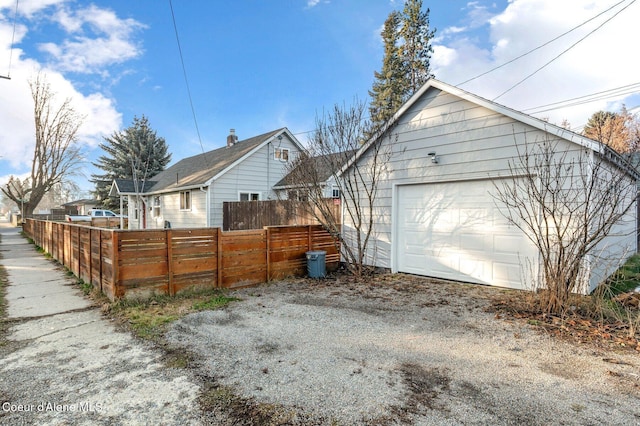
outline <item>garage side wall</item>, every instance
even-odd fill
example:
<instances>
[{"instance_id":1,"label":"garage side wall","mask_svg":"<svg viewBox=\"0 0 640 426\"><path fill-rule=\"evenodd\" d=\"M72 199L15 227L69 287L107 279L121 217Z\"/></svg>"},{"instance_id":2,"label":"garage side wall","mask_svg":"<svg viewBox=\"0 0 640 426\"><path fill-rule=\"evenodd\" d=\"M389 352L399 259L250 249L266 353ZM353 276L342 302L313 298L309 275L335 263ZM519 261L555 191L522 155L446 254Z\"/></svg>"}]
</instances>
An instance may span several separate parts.
<instances>
[{"instance_id":1,"label":"garage side wall","mask_svg":"<svg viewBox=\"0 0 640 426\"><path fill-rule=\"evenodd\" d=\"M614 225L609 234L598 246L592 255L589 271L590 275L588 292L593 290L619 268L629 257L637 252L637 216L638 212L637 205L637 193L635 189L637 186L636 181L629 178L618 183L618 193L624 195L625 200L620 204L620 209L628 208L623 218ZM614 172L616 171L611 165L607 165L608 172Z\"/></svg>"}]
</instances>

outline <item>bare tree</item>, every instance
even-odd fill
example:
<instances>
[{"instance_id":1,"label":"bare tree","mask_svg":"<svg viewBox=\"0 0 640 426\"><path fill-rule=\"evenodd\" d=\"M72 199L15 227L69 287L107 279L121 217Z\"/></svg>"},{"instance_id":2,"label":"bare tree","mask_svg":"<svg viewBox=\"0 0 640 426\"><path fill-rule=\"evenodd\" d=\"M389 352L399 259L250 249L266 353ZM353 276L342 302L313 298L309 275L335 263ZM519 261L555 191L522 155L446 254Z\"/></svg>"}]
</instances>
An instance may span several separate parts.
<instances>
[{"instance_id":1,"label":"bare tree","mask_svg":"<svg viewBox=\"0 0 640 426\"><path fill-rule=\"evenodd\" d=\"M367 151L367 160L362 162L354 162L354 156L361 147L370 131L371 125L366 117L367 104L357 101L350 107L335 106L331 113L324 114L316 118L316 128L308 143L308 153L303 153L290 164L287 184L290 189L288 198L296 198L302 201L309 211L340 244L341 252L351 272L358 276L365 272L365 258L372 235L375 205L380 182L386 174L391 152L389 148L376 144ZM339 219L334 216L333 211L327 201L327 188L338 188L343 206L343 213L354 227L345 232Z\"/></svg>"},{"instance_id":2,"label":"bare tree","mask_svg":"<svg viewBox=\"0 0 640 426\"><path fill-rule=\"evenodd\" d=\"M539 252L540 265L530 265L533 273L538 270L539 278L534 278L533 290L541 290L541 309L548 313L563 314L568 307L569 297L572 293L589 291L589 273L598 270L605 270L622 262L624 254L605 245L605 239L614 232L620 231L634 203L637 189L635 179L629 176L636 173L622 158L602 144L598 153L586 148L571 149L560 141L547 139L521 147L517 144L518 158L509 164L512 179L495 180L497 204L508 221L523 231Z\"/></svg>"},{"instance_id":3,"label":"bare tree","mask_svg":"<svg viewBox=\"0 0 640 426\"><path fill-rule=\"evenodd\" d=\"M4 187L0 188L5 195L21 207L25 216L31 215L46 193L73 173L81 159L81 154L77 142L77 133L82 121L81 117L76 113L71 104L71 99L66 99L60 106L55 106L55 97L46 79L39 73L33 80L29 81L32 97L34 101L35 145L30 176L22 182L19 189L15 184L16 178L12 177Z\"/></svg>"}]
</instances>

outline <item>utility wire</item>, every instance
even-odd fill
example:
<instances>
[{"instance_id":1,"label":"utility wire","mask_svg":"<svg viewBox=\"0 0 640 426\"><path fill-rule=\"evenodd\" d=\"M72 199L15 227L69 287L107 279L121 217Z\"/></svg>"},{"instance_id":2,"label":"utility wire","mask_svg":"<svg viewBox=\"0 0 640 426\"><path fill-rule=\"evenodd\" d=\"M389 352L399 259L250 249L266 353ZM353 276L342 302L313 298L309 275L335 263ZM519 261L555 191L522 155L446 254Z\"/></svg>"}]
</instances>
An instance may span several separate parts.
<instances>
[{"instance_id":1,"label":"utility wire","mask_svg":"<svg viewBox=\"0 0 640 426\"><path fill-rule=\"evenodd\" d=\"M172 0L169 0L173 24L179 53L181 63L188 96L193 118L199 142L201 149L204 155L205 152L200 133L197 119L192 97L188 79L182 51L177 27L176 22L174 11L172 4Z\"/></svg>"},{"instance_id":2,"label":"utility wire","mask_svg":"<svg viewBox=\"0 0 640 426\"><path fill-rule=\"evenodd\" d=\"M10 80L12 78L10 76L12 61L13 46L15 41L16 26L17 20L17 15L19 0L16 0L16 4L14 14L14 19L12 36L11 43L9 50L9 62L8 66L7 75L6 76L0 75L0 78L6 79Z\"/></svg>"},{"instance_id":3,"label":"utility wire","mask_svg":"<svg viewBox=\"0 0 640 426\"><path fill-rule=\"evenodd\" d=\"M553 62L581 42L596 32L618 15L629 7L636 2L636 0L632 0L629 4L617 12L597 27L559 54L527 76L512 86L493 99L495 101L521 84Z\"/></svg>"},{"instance_id":4,"label":"utility wire","mask_svg":"<svg viewBox=\"0 0 640 426\"><path fill-rule=\"evenodd\" d=\"M492 72L510 64L540 49L550 44L567 35L590 22L611 10L627 0L622 0L609 8L587 20L575 27L558 36L527 52L489 70L467 80L460 83L456 85L458 86L463 85L479 78Z\"/></svg>"},{"instance_id":5,"label":"utility wire","mask_svg":"<svg viewBox=\"0 0 640 426\"><path fill-rule=\"evenodd\" d=\"M535 114L568 107L590 103L599 100L607 99L624 95L628 95L638 93L640 90L640 82L635 83L607 90L565 100L552 103L524 109L521 111L523 112Z\"/></svg>"}]
</instances>

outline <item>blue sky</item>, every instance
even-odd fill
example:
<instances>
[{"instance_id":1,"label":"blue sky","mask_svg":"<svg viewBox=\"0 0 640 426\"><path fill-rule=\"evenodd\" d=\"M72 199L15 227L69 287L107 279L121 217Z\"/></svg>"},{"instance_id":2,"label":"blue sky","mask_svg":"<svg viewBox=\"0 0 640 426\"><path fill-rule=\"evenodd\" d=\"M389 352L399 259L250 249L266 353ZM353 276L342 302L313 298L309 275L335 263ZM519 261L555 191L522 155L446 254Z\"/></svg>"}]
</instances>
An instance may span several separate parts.
<instances>
[{"instance_id":1,"label":"blue sky","mask_svg":"<svg viewBox=\"0 0 640 426\"><path fill-rule=\"evenodd\" d=\"M379 33L389 12L403 8L401 0L172 1L202 144L198 138L183 74L169 0L19 0L15 37L13 31L15 0L0 0L0 76L9 74L12 80L0 79L0 183L12 175L23 176L29 172L33 146L33 113L27 81L41 68L60 100L71 97L77 110L86 116L79 138L88 159L76 180L84 190L92 187L86 180L95 171L89 163L103 152L96 146L104 137L130 125L134 116L146 115L159 136L166 138L173 161L224 145L230 127L242 140L286 125L304 143L318 113L337 104L351 104L356 97L367 101L375 70L380 69L383 51ZM640 82L635 55L629 47L640 38L640 5L631 0L566 0L456 1L422 2L431 9L431 26L437 29L432 65L437 79L456 85L521 55L603 12L605 13L564 37L515 62L460 87L492 100L560 54L555 60L496 101L557 123L566 118L578 131L591 113L601 109L618 110L623 102L630 108L640 104L636 86L593 102L545 111L538 107Z\"/></svg>"}]
</instances>

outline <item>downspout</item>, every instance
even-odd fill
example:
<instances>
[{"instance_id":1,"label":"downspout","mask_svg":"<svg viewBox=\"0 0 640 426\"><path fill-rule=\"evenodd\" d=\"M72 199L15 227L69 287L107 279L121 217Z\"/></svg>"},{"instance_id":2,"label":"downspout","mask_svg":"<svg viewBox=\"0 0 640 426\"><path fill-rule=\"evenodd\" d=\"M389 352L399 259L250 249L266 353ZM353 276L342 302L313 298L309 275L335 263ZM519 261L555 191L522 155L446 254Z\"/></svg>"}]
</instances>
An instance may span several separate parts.
<instances>
[{"instance_id":1,"label":"downspout","mask_svg":"<svg viewBox=\"0 0 640 426\"><path fill-rule=\"evenodd\" d=\"M206 226L208 229L211 225L209 211L210 213L210 203L209 205L210 199L210 195L208 189L203 189L206 187L202 186L198 189L200 189L200 191L205 192L205 208L206 222Z\"/></svg>"}]
</instances>

